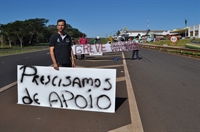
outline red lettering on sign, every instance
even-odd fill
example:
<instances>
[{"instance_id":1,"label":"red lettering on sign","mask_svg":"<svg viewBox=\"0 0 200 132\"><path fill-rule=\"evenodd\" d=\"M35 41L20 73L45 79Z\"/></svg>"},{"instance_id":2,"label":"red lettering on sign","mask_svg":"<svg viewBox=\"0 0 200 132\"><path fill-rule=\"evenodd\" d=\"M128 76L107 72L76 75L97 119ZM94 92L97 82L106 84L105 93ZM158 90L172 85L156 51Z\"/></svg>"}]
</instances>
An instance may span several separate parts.
<instances>
[{"instance_id":1,"label":"red lettering on sign","mask_svg":"<svg viewBox=\"0 0 200 132\"><path fill-rule=\"evenodd\" d=\"M100 48L101 45L99 44L95 44L96 51L99 52Z\"/></svg>"},{"instance_id":2,"label":"red lettering on sign","mask_svg":"<svg viewBox=\"0 0 200 132\"><path fill-rule=\"evenodd\" d=\"M89 49L90 53L93 53L94 52L92 47L93 46L89 45Z\"/></svg>"},{"instance_id":3,"label":"red lettering on sign","mask_svg":"<svg viewBox=\"0 0 200 132\"><path fill-rule=\"evenodd\" d=\"M80 46L75 46L75 54L81 54L82 52L82 50L77 48ZM78 49L78 50L77 51L77 49Z\"/></svg>"},{"instance_id":4,"label":"red lettering on sign","mask_svg":"<svg viewBox=\"0 0 200 132\"><path fill-rule=\"evenodd\" d=\"M101 52L106 52L106 48L105 45L101 44Z\"/></svg>"},{"instance_id":5,"label":"red lettering on sign","mask_svg":"<svg viewBox=\"0 0 200 132\"><path fill-rule=\"evenodd\" d=\"M88 49L88 45L83 45L83 51L84 53L88 53L89 52Z\"/></svg>"}]
</instances>

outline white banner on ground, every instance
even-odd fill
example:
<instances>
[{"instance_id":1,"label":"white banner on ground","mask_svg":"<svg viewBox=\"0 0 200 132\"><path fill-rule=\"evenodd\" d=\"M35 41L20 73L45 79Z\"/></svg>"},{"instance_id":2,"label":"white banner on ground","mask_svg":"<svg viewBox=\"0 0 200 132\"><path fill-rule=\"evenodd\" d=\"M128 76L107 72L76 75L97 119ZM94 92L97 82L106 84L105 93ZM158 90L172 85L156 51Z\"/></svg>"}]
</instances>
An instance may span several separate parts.
<instances>
[{"instance_id":1,"label":"white banner on ground","mask_svg":"<svg viewBox=\"0 0 200 132\"><path fill-rule=\"evenodd\" d=\"M91 111L103 112L114 113L115 111L115 106L116 84L116 69L106 69L84 68L66 68L60 67L59 70L56 70L52 67L35 66L31 66L17 65L17 72L18 76L17 80L18 84L18 104L21 104L35 106L55 108L80 110Z\"/></svg>"},{"instance_id":2,"label":"white banner on ground","mask_svg":"<svg viewBox=\"0 0 200 132\"><path fill-rule=\"evenodd\" d=\"M103 52L99 52L95 53L89 53L90 56L102 56L103 54Z\"/></svg>"},{"instance_id":3,"label":"white banner on ground","mask_svg":"<svg viewBox=\"0 0 200 132\"><path fill-rule=\"evenodd\" d=\"M88 54L95 53L112 52L118 52L123 51L138 50L139 48L139 44L137 43L135 43L131 41L128 41L124 42L119 42L111 44L89 44L79 45L75 45L72 47L74 55L75 54Z\"/></svg>"}]
</instances>

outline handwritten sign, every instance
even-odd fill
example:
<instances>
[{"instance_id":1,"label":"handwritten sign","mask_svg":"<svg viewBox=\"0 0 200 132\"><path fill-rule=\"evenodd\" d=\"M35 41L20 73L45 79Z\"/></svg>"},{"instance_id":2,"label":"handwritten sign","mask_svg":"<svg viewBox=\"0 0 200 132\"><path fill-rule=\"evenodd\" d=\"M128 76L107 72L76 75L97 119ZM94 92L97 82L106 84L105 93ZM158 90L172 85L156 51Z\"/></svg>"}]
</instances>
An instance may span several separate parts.
<instances>
[{"instance_id":1,"label":"handwritten sign","mask_svg":"<svg viewBox=\"0 0 200 132\"><path fill-rule=\"evenodd\" d=\"M99 52L95 53L89 53L90 56L102 56L104 54L102 52L98 53Z\"/></svg>"},{"instance_id":2,"label":"handwritten sign","mask_svg":"<svg viewBox=\"0 0 200 132\"><path fill-rule=\"evenodd\" d=\"M18 83L18 104L30 105L35 106L56 108L67 109L81 110L90 111L104 112L113 113L115 112L115 105L116 83L116 69L106 69L84 68L66 68L60 67L59 70L56 70L52 67L35 66L31 66L17 65L18 77L17 79Z\"/></svg>"},{"instance_id":3,"label":"handwritten sign","mask_svg":"<svg viewBox=\"0 0 200 132\"><path fill-rule=\"evenodd\" d=\"M74 55L75 54L90 54L95 53L112 52L118 52L123 51L138 50L139 48L139 44L131 41L128 41L124 42L119 42L111 44L96 44L92 45L92 44L79 45L75 45L72 47Z\"/></svg>"}]
</instances>

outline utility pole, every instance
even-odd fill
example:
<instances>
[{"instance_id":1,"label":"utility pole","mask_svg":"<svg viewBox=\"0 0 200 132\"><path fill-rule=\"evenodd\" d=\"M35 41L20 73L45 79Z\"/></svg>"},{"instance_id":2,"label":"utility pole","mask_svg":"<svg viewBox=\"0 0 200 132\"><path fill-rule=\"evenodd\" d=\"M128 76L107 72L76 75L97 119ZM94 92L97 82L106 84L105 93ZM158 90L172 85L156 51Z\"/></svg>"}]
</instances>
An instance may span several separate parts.
<instances>
[{"instance_id":1,"label":"utility pole","mask_svg":"<svg viewBox=\"0 0 200 132\"><path fill-rule=\"evenodd\" d=\"M186 37L186 32L187 20L185 18L185 39Z\"/></svg>"}]
</instances>

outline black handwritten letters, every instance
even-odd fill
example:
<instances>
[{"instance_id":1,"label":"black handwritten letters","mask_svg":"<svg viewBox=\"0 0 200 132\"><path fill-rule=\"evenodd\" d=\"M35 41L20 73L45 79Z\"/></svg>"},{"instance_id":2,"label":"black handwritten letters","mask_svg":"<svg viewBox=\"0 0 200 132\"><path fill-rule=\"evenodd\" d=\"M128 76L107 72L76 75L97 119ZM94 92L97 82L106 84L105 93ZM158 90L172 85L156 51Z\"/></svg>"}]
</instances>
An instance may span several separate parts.
<instances>
[{"instance_id":1,"label":"black handwritten letters","mask_svg":"<svg viewBox=\"0 0 200 132\"><path fill-rule=\"evenodd\" d=\"M139 49L139 44L132 41L127 41L123 42L118 42L111 44L96 44L94 45L90 44L80 45L75 45L71 48L73 48L73 53L76 54L86 54L93 53L108 52L112 52L129 51L134 49L136 49L134 50Z\"/></svg>"},{"instance_id":2,"label":"black handwritten letters","mask_svg":"<svg viewBox=\"0 0 200 132\"><path fill-rule=\"evenodd\" d=\"M36 91L31 93L28 87L30 86L23 87L22 89L24 89L23 95L21 99L24 105L25 104L42 106L43 100L39 99L45 94L46 101L49 106L50 107L69 108L74 107L77 109L93 109L95 108L101 110L105 110L109 109L115 105L113 101L112 100L113 97L109 97L109 92L113 90L115 91L113 85L112 78L108 77L108 78L89 77L85 77L73 76L71 74L67 74L67 71L65 76L60 76L59 73L55 75L49 74L41 75L37 67L31 66L22 66L18 69L21 71L21 74L17 76L20 77L20 84L26 83L25 80L30 80L29 84L40 89L41 90L47 89L47 91L42 93ZM52 87L51 91L48 90L49 87ZM74 91L78 91L79 92L74 92Z\"/></svg>"},{"instance_id":3,"label":"black handwritten letters","mask_svg":"<svg viewBox=\"0 0 200 132\"><path fill-rule=\"evenodd\" d=\"M26 104L32 104L33 101L39 105L41 103L37 102L40 100L36 98L36 95L38 95L38 93L35 93L33 97L33 100L31 97L26 87L25 89L27 93L27 96L24 96L22 99L23 103ZM28 101L28 102L27 103L27 101Z\"/></svg>"},{"instance_id":4,"label":"black handwritten letters","mask_svg":"<svg viewBox=\"0 0 200 132\"><path fill-rule=\"evenodd\" d=\"M101 80L98 78L93 78L95 79L89 78L82 78L82 79L78 77L72 78L71 76L67 76L64 78L59 78L58 76L54 76L52 77L49 75L46 76L42 75L41 76L37 74L37 69L35 67L31 66L23 66L19 69L22 69L23 71L21 75L21 83L23 83L23 81L24 77L28 76L28 77L32 76L32 82L36 84L37 85L46 85L50 83L52 86L56 87L60 87L62 85L64 87L75 87L76 84L79 88L81 88L85 87L86 84L90 84L92 86L98 87L97 88L101 86ZM108 90L112 88L112 85L109 80L111 79L107 78L103 81L109 84L109 88L104 88L104 90ZM29 68L33 70L35 72L33 73L26 73L26 69Z\"/></svg>"}]
</instances>

